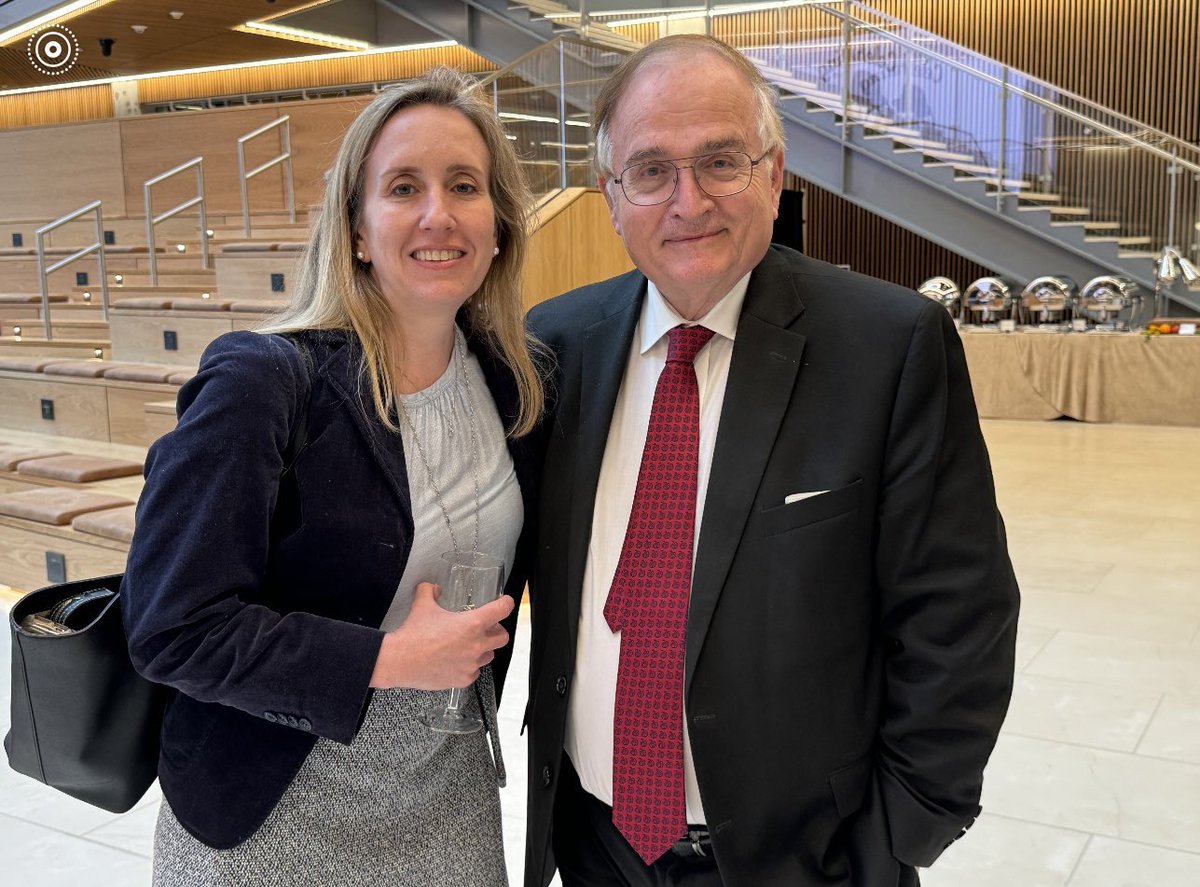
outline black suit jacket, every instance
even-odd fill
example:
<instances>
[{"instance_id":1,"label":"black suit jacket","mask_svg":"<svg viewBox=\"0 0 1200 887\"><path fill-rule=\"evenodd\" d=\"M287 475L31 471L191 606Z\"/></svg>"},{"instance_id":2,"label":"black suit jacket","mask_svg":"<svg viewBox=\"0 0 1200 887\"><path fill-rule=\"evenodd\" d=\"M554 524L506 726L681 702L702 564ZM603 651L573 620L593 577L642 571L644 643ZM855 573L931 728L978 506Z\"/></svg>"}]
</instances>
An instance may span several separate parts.
<instances>
[{"instance_id":1,"label":"black suit jacket","mask_svg":"<svg viewBox=\"0 0 1200 887\"><path fill-rule=\"evenodd\" d=\"M892 887L914 866L927 866L976 817L983 768L995 742L1011 693L1018 595L959 338L941 306L908 291L773 246L752 273L736 336L699 539L688 622L684 700L699 787L720 870L729 886ZM530 585L533 608L527 885L545 885L554 869L550 834L597 481L613 410L646 289L645 277L635 271L554 299L531 312L532 327L558 354L557 397L550 425L541 501L539 559ZM786 505L790 493L830 491Z\"/></svg>"},{"instance_id":2,"label":"black suit jacket","mask_svg":"<svg viewBox=\"0 0 1200 887\"><path fill-rule=\"evenodd\" d=\"M184 828L211 847L229 848L251 836L274 807L320 735L347 744L354 738L372 694L368 686L383 635L378 629L396 591L411 549L413 529L408 477L400 438L379 423L359 370L358 338L341 332L304 333L314 365L311 380L297 349L280 337L245 332L222 335L206 349L198 374L179 392L179 425L150 449L124 583L123 612L134 665L148 678L175 688L164 719L159 769L161 789ZM506 427L511 427L517 410L517 389L509 371L480 343L469 338ZM529 437L508 441L528 517L534 514L538 459ZM524 586L532 541L528 520L505 589L519 599ZM291 430L307 404L307 444L285 474ZM499 692L511 653L508 647L498 651L493 666Z\"/></svg>"}]
</instances>

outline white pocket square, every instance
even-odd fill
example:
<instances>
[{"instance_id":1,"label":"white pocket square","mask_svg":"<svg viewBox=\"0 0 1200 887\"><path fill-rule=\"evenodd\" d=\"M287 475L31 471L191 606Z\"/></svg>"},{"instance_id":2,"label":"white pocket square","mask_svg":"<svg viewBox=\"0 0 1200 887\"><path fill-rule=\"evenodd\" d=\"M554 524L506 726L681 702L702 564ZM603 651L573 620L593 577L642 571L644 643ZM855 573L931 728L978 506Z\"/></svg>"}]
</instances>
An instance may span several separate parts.
<instances>
[{"instance_id":1,"label":"white pocket square","mask_svg":"<svg viewBox=\"0 0 1200 887\"><path fill-rule=\"evenodd\" d=\"M784 498L784 505L790 504L830 492L829 490L820 490L816 491L792 493Z\"/></svg>"}]
</instances>

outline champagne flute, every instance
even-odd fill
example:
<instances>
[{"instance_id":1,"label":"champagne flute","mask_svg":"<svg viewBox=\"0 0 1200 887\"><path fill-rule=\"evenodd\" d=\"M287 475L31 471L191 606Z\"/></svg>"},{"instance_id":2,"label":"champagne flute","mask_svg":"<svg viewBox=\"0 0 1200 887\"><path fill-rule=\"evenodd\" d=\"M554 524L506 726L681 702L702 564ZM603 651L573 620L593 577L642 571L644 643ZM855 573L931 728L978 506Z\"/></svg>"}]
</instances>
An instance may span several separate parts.
<instances>
[{"instance_id":1,"label":"champagne flute","mask_svg":"<svg viewBox=\"0 0 1200 887\"><path fill-rule=\"evenodd\" d=\"M442 585L438 602L445 609L457 612L470 610L496 599L502 591L505 568L503 559L477 552L451 551L441 555L447 576ZM460 709L463 703L466 688L452 688L447 706L427 710L419 715L420 720L437 733L467 734L479 731L483 726L483 720L463 714Z\"/></svg>"}]
</instances>

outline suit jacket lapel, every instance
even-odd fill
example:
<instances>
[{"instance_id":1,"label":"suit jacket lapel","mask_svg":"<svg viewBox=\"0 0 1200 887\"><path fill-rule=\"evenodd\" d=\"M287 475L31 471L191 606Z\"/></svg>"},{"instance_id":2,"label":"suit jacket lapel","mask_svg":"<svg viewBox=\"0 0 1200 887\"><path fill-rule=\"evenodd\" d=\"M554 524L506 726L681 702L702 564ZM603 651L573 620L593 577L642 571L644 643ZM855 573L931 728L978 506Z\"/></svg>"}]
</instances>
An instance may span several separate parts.
<instances>
[{"instance_id":1,"label":"suit jacket lapel","mask_svg":"<svg viewBox=\"0 0 1200 887\"><path fill-rule=\"evenodd\" d=\"M646 288L646 279L638 273L620 277L601 319L585 328L582 335L579 382L577 437L571 444L576 447L574 481L560 493L571 498L567 587L568 621L570 633L570 649L574 649L577 633L584 571L591 533L598 479L616 401L621 385Z\"/></svg>"},{"instance_id":2,"label":"suit jacket lapel","mask_svg":"<svg viewBox=\"0 0 1200 887\"><path fill-rule=\"evenodd\" d=\"M685 681L686 695L712 618L795 385L806 338L789 328L804 310L787 261L770 250L751 277L736 336L715 447L696 558L688 620Z\"/></svg>"}]
</instances>

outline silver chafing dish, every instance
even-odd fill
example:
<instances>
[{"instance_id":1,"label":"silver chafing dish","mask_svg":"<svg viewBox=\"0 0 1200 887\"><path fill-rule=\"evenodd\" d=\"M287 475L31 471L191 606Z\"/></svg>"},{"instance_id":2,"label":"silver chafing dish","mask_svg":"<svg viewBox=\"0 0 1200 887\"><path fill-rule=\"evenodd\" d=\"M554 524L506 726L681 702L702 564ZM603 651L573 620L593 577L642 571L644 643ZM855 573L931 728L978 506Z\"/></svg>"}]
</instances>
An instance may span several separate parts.
<instances>
[{"instance_id":1,"label":"silver chafing dish","mask_svg":"<svg viewBox=\"0 0 1200 887\"><path fill-rule=\"evenodd\" d=\"M1074 310L1076 320L1084 318L1089 326L1117 330L1126 330L1138 324L1138 317L1143 300L1143 293L1137 284L1128 278L1115 275L1101 275L1089 281L1075 297Z\"/></svg>"},{"instance_id":2,"label":"silver chafing dish","mask_svg":"<svg viewBox=\"0 0 1200 887\"><path fill-rule=\"evenodd\" d=\"M989 324L1011 317L1015 302L1010 284L1001 277L983 277L973 282L962 295L962 322L970 324Z\"/></svg>"},{"instance_id":3,"label":"silver chafing dish","mask_svg":"<svg viewBox=\"0 0 1200 887\"><path fill-rule=\"evenodd\" d=\"M1029 282L1021 292L1020 305L1026 323L1035 324L1061 324L1069 320L1078 289L1071 279L1064 276L1047 275L1035 279Z\"/></svg>"},{"instance_id":4,"label":"silver chafing dish","mask_svg":"<svg viewBox=\"0 0 1200 887\"><path fill-rule=\"evenodd\" d=\"M958 317L961 307L961 291L954 281L946 277L939 276L928 279L918 287L918 292L930 299L939 303L954 317Z\"/></svg>"}]
</instances>

